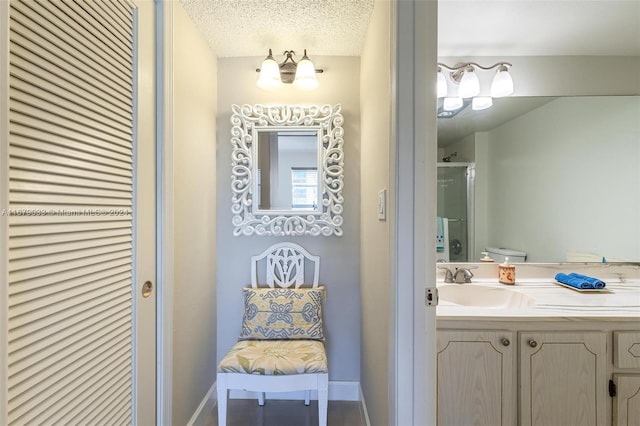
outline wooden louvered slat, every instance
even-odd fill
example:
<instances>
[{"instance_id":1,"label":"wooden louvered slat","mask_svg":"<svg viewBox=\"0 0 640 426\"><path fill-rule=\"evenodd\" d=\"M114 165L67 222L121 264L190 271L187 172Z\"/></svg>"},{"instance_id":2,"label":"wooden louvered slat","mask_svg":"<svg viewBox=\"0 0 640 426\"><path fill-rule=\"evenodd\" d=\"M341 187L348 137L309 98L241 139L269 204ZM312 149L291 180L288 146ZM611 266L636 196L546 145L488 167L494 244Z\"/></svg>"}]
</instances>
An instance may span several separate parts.
<instances>
[{"instance_id":1,"label":"wooden louvered slat","mask_svg":"<svg viewBox=\"0 0 640 426\"><path fill-rule=\"evenodd\" d=\"M111 229L95 230L75 232L71 232L52 234L41 234L20 236L9 239L8 248L12 250L16 254L16 258L20 258L21 249L44 247L48 247L60 244L96 240L101 240L107 238L131 235L132 231L129 227L124 226L119 228ZM59 206L54 207L59 209Z\"/></svg>"},{"instance_id":2,"label":"wooden louvered slat","mask_svg":"<svg viewBox=\"0 0 640 426\"><path fill-rule=\"evenodd\" d=\"M102 324L94 324L68 339L64 341L64 345L57 352L45 355L43 352L38 352L27 358L22 359L20 363L15 364L11 367L16 371L13 377L16 384L16 393L19 393L18 386L23 383L27 383L28 380L54 367L59 366L63 363L69 363L75 355L85 348L98 348L108 342L119 336L127 328L128 318L125 316L121 316L108 323L105 328ZM28 386L24 386L23 390L28 388Z\"/></svg>"},{"instance_id":3,"label":"wooden louvered slat","mask_svg":"<svg viewBox=\"0 0 640 426\"><path fill-rule=\"evenodd\" d=\"M113 99L100 92L92 91L90 87L86 87L82 85L78 85L79 80L71 76L66 76L62 77L52 73L34 58L29 57L23 58L11 51L11 75L33 84L34 86L46 89L64 98L79 100L78 103L82 104L86 102L88 107L98 111L102 110L113 120L118 120L127 122L131 122L131 117L128 113L127 105L118 101L117 105L112 103Z\"/></svg>"},{"instance_id":4,"label":"wooden louvered slat","mask_svg":"<svg viewBox=\"0 0 640 426\"><path fill-rule=\"evenodd\" d=\"M105 87L101 88L94 87L100 83L93 81L90 75L80 73L82 76L66 72L56 63L49 62L45 59L34 55L22 46L12 42L10 59L11 65L9 74L14 75L14 67L23 72L31 72L57 84L62 87L73 87L70 91L87 96L86 93L92 93L106 103L105 108L116 107L116 112L126 112L131 106L131 99L128 97L117 97Z\"/></svg>"},{"instance_id":5,"label":"wooden louvered slat","mask_svg":"<svg viewBox=\"0 0 640 426\"><path fill-rule=\"evenodd\" d=\"M118 16L125 24L131 26L132 22L130 10L135 7L130 1L124 1L122 2L102 2L101 5L104 8L112 11L114 16Z\"/></svg>"},{"instance_id":6,"label":"wooden louvered slat","mask_svg":"<svg viewBox=\"0 0 640 426\"><path fill-rule=\"evenodd\" d=\"M130 35L120 33L112 27L107 28L104 23L89 14L82 8L81 3L71 0L63 0L54 4L73 20L77 20L78 16L86 15L92 18L84 21L87 24L82 27L94 38L96 46L104 46L118 50L122 50L129 53L133 50Z\"/></svg>"},{"instance_id":7,"label":"wooden louvered slat","mask_svg":"<svg viewBox=\"0 0 640 426\"><path fill-rule=\"evenodd\" d=\"M131 87L126 84L126 69L122 69L108 62L101 61L97 58L86 55L84 51L87 47L72 39L62 37L61 28L53 25L44 19L40 18L30 18L17 12L13 17L13 28L15 32L20 34L24 39L16 38L16 42L24 45L24 40L28 40L44 48L38 54L68 70L74 64L86 69L88 73L95 74L93 78L106 86L110 87L126 96L130 95Z\"/></svg>"},{"instance_id":8,"label":"wooden louvered slat","mask_svg":"<svg viewBox=\"0 0 640 426\"><path fill-rule=\"evenodd\" d=\"M131 346L130 342L126 337L119 341L112 342L101 352L92 354L91 358L85 357L80 365L74 365L61 372L58 376L42 381L38 387L33 388L33 391L18 397L14 400L9 400L9 421L18 421L28 423L37 423L40 414L58 401L66 402L64 391L66 386L78 380L82 380L90 375L94 369L98 371L114 362L119 362L125 364L130 364ZM125 388L121 392L128 392Z\"/></svg>"},{"instance_id":9,"label":"wooden louvered slat","mask_svg":"<svg viewBox=\"0 0 640 426\"><path fill-rule=\"evenodd\" d=\"M12 168L10 171L10 178L16 181L27 182L48 182L51 184L69 186L86 189L101 189L113 191L127 192L130 194L132 190L132 183L124 184L101 181L77 177L72 177L37 171L28 171Z\"/></svg>"},{"instance_id":10,"label":"wooden louvered slat","mask_svg":"<svg viewBox=\"0 0 640 426\"><path fill-rule=\"evenodd\" d=\"M62 264L44 265L28 270L9 271L9 278L14 282L30 280L40 277L52 274L56 274L69 271L81 266L89 264L98 264L125 257L130 258L132 254L131 251L108 253L66 262ZM11 264L11 259L9 263Z\"/></svg>"},{"instance_id":11,"label":"wooden louvered slat","mask_svg":"<svg viewBox=\"0 0 640 426\"><path fill-rule=\"evenodd\" d=\"M45 130L53 126L60 128L60 132L81 136L85 135L91 138L108 143L119 144L127 140L125 137L117 137L104 132L100 129L93 128L86 124L79 122L73 121L73 116L72 119L62 117L61 114L54 114L40 109L31 105L26 104L12 98L11 106L10 115L10 120L36 129ZM93 123L94 127L101 126L97 123Z\"/></svg>"},{"instance_id":12,"label":"wooden louvered slat","mask_svg":"<svg viewBox=\"0 0 640 426\"><path fill-rule=\"evenodd\" d=\"M89 195L85 196L69 196L54 194L46 194L28 193L12 192L9 197L10 203L16 204L37 203L45 205L49 203L76 205L94 204L98 208L107 205L111 205L123 207L130 206L131 204L130 200L111 198L102 198L94 197Z\"/></svg>"},{"instance_id":13,"label":"wooden louvered slat","mask_svg":"<svg viewBox=\"0 0 640 426\"><path fill-rule=\"evenodd\" d=\"M9 238L26 236L30 236L54 234L64 234L87 231L101 231L113 229L119 230L124 229L131 230L130 221L122 221L86 223L86 222L66 224L63 227L57 224L47 225L40 225L36 227L15 226L9 228Z\"/></svg>"},{"instance_id":14,"label":"wooden louvered slat","mask_svg":"<svg viewBox=\"0 0 640 426\"><path fill-rule=\"evenodd\" d=\"M75 78L81 80L83 85L88 85L93 87L104 94L110 94L113 101L118 103L123 102L126 104L131 102L132 96L131 88L122 87L118 87L105 78L98 77L89 70L73 67L73 58L59 57L54 53L41 46L34 47L35 45L27 38L19 34L15 34L11 41L11 47L13 52L17 55L23 57L32 57L42 64L48 70L56 73L64 78Z\"/></svg>"},{"instance_id":15,"label":"wooden louvered slat","mask_svg":"<svg viewBox=\"0 0 640 426\"><path fill-rule=\"evenodd\" d=\"M24 7L22 16L16 16L17 21L27 20L24 23L27 28L36 28L41 27L55 40L56 44L83 63L85 63L100 72L113 73L115 77L114 82L120 83L127 80L127 75L131 70L132 50L125 45L115 50L104 44L104 40L93 37L81 27L78 31L71 22L66 22L63 18L68 18L55 6L48 2L43 5L49 8L41 8L38 16L31 18L27 17L28 9ZM90 51L91 55L85 53Z\"/></svg>"},{"instance_id":16,"label":"wooden louvered slat","mask_svg":"<svg viewBox=\"0 0 640 426\"><path fill-rule=\"evenodd\" d=\"M133 31L131 18L127 22L127 19L113 11L105 2L88 2L81 5L87 10L91 10L105 22L109 22L109 28L111 32L117 32L123 35L127 39L133 38Z\"/></svg>"},{"instance_id":17,"label":"wooden louvered slat","mask_svg":"<svg viewBox=\"0 0 640 426\"><path fill-rule=\"evenodd\" d=\"M57 244L55 248L55 253L63 253L89 249L93 247L97 247L110 246L114 244L118 244L127 242L131 242L131 235L121 235L119 236L112 236L105 238L93 238L89 240L71 241ZM50 253L52 248L50 243L46 245L41 245L21 248L12 250L12 258L14 261L22 259L44 256Z\"/></svg>"},{"instance_id":18,"label":"wooden louvered slat","mask_svg":"<svg viewBox=\"0 0 640 426\"><path fill-rule=\"evenodd\" d=\"M68 338L72 338L76 334L96 323L102 323L106 324L106 320L112 321L116 316L128 314L127 303L128 298L125 291L120 290L113 296L92 299L72 307L60 313L45 323L32 324L13 330L9 329L9 347L11 351L9 355L9 365L17 364L18 360L25 358L39 350L48 350L53 352L62 348L66 343Z\"/></svg>"},{"instance_id":19,"label":"wooden louvered slat","mask_svg":"<svg viewBox=\"0 0 640 426\"><path fill-rule=\"evenodd\" d=\"M91 0L9 0L9 41L8 216L7 353L7 419L10 424L114 424L133 420L133 253L134 123L133 118L134 54L132 5L121 0L98 2Z\"/></svg>"},{"instance_id":20,"label":"wooden louvered slat","mask_svg":"<svg viewBox=\"0 0 640 426\"><path fill-rule=\"evenodd\" d=\"M118 266L102 271L94 272L90 282L86 276L77 277L66 281L53 283L48 285L40 286L27 292L16 293L11 297L14 307L16 315L14 319L17 325L22 325L23 320L18 317L24 314L22 310L24 305L30 303L32 299L39 300L48 300L55 302L59 299L89 290L94 291L102 286L106 286L115 281L120 281L131 276L130 269L128 269L126 263L122 265Z\"/></svg>"},{"instance_id":21,"label":"wooden louvered slat","mask_svg":"<svg viewBox=\"0 0 640 426\"><path fill-rule=\"evenodd\" d=\"M130 177L126 176L119 176L85 170L81 170L73 167L69 167L65 165L44 164L41 162L32 160L17 158L12 159L12 170L38 172L45 166L51 176L64 176L73 178L78 177L94 181L103 182L106 184L114 183L120 185L124 184L129 185L132 181Z\"/></svg>"},{"instance_id":22,"label":"wooden louvered slat","mask_svg":"<svg viewBox=\"0 0 640 426\"><path fill-rule=\"evenodd\" d=\"M108 254L120 253L124 251L129 252L132 248L132 244L128 242L118 244L103 246L99 246L76 251L51 254L34 258L29 258L9 261L9 273L26 270L33 270L51 265L61 265L65 262L73 260L78 260Z\"/></svg>"},{"instance_id":23,"label":"wooden louvered slat","mask_svg":"<svg viewBox=\"0 0 640 426\"><path fill-rule=\"evenodd\" d=\"M76 116L86 120L94 121L100 123L111 135L122 138L131 137L132 133L131 123L123 122L105 116L86 107L86 103L80 104L69 101L59 96L40 87L35 87L24 82L15 76L11 76L10 82L15 91L15 98L21 99L26 103L35 104L42 108L50 104L55 108L59 108L63 111L68 111ZM121 152L126 150L123 148Z\"/></svg>"},{"instance_id":24,"label":"wooden louvered slat","mask_svg":"<svg viewBox=\"0 0 640 426\"><path fill-rule=\"evenodd\" d=\"M70 11L68 7L60 2L53 2L47 1L38 3L38 14L41 18L41 21L45 19L60 28L65 30L68 39L77 41L85 47L82 50L90 52L92 56L101 58L104 62L121 65L130 70L132 69L131 58L132 48L124 43L115 43L110 37L101 37L97 36L83 25L79 26L72 16L76 12Z\"/></svg>"},{"instance_id":25,"label":"wooden louvered slat","mask_svg":"<svg viewBox=\"0 0 640 426\"><path fill-rule=\"evenodd\" d=\"M91 424L83 420L83 417L94 411L98 412L111 404L115 398L121 394L117 391L122 389L124 384L130 382L130 371L121 369L116 365L112 365L96 375L94 382L82 382L78 387L76 393L84 398L77 397L60 408L48 418L44 422L57 425L64 418L70 419L70 424ZM108 389L116 389L110 393Z\"/></svg>"},{"instance_id":26,"label":"wooden louvered slat","mask_svg":"<svg viewBox=\"0 0 640 426\"><path fill-rule=\"evenodd\" d=\"M130 191L117 191L85 188L87 187L74 187L72 186L17 180L12 181L12 190L17 193L21 192L51 194L51 196L66 195L71 195L86 196L88 189L91 189L91 196L94 197L115 198L129 200L133 197Z\"/></svg>"},{"instance_id":27,"label":"wooden louvered slat","mask_svg":"<svg viewBox=\"0 0 640 426\"><path fill-rule=\"evenodd\" d=\"M31 145L46 149L53 152L41 151L14 145L9 147L9 153L11 160L18 159L29 161L37 161L45 167L52 165L74 167L80 170L92 170L109 175L131 178L132 176L131 170L127 168L127 164L118 164L119 167L112 167L112 163L100 158L94 158L84 153L68 152L64 152L67 156L62 155L55 150L62 151L61 148L54 149L37 141L32 141ZM15 136L13 140L19 143L19 137ZM75 156L76 158L70 157Z\"/></svg>"}]
</instances>

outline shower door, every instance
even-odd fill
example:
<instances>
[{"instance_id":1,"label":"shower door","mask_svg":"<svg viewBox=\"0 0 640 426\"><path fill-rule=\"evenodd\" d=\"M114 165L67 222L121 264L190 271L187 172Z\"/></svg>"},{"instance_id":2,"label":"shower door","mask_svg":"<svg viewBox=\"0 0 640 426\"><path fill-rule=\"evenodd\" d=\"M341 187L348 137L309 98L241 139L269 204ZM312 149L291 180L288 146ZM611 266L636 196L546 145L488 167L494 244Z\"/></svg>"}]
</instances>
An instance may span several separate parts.
<instances>
[{"instance_id":1,"label":"shower door","mask_svg":"<svg viewBox=\"0 0 640 426\"><path fill-rule=\"evenodd\" d=\"M475 170L475 165L471 163L462 163L438 163L437 178L437 217L447 218L448 230L448 240L444 249L448 251L448 257L450 262L468 262L474 260L473 248L474 244L473 231L473 201Z\"/></svg>"}]
</instances>

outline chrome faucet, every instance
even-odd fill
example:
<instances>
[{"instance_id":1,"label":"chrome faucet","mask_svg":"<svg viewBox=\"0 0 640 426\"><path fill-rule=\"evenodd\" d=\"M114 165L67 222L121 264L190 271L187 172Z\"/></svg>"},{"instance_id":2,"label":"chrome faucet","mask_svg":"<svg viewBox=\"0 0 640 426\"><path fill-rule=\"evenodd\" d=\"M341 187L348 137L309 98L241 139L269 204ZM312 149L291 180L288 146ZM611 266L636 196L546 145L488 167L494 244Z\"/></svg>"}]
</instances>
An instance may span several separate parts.
<instances>
[{"instance_id":1,"label":"chrome faucet","mask_svg":"<svg viewBox=\"0 0 640 426\"><path fill-rule=\"evenodd\" d=\"M471 283L471 279L474 275L471 271L471 269L475 269L478 267L471 267L469 268L456 268L456 270L453 274L453 281L456 283Z\"/></svg>"},{"instance_id":2,"label":"chrome faucet","mask_svg":"<svg viewBox=\"0 0 640 426\"><path fill-rule=\"evenodd\" d=\"M444 266L437 266L438 269L442 269L445 270L445 275L444 282L447 283L452 283L454 282L453 277L453 275L451 271L448 267Z\"/></svg>"}]
</instances>

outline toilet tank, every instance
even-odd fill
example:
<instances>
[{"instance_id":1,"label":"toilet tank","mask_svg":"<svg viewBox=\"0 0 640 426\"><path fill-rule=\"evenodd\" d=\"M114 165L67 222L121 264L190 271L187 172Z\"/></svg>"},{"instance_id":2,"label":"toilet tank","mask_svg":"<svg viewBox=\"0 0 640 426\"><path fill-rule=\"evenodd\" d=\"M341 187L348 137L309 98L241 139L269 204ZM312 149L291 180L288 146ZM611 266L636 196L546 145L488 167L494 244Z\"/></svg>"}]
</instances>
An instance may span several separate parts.
<instances>
[{"instance_id":1,"label":"toilet tank","mask_svg":"<svg viewBox=\"0 0 640 426\"><path fill-rule=\"evenodd\" d=\"M499 263L503 263L508 256L510 263L520 263L526 261L526 253L512 249L504 248L487 247L486 250L491 258L495 261Z\"/></svg>"}]
</instances>

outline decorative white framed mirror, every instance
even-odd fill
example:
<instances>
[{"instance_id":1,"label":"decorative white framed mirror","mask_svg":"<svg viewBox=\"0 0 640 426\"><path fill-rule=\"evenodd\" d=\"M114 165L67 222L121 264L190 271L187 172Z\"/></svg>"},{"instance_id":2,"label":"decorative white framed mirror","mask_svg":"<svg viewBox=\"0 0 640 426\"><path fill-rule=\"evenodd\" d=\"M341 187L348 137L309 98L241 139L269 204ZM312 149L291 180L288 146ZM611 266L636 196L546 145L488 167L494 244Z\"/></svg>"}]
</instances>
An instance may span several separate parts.
<instances>
[{"instance_id":1,"label":"decorative white framed mirror","mask_svg":"<svg viewBox=\"0 0 640 426\"><path fill-rule=\"evenodd\" d=\"M233 235L293 236L298 235L325 236L342 236L344 161L341 105L273 105L251 105L232 105L231 128L232 160L232 221L234 228Z\"/></svg>"}]
</instances>

